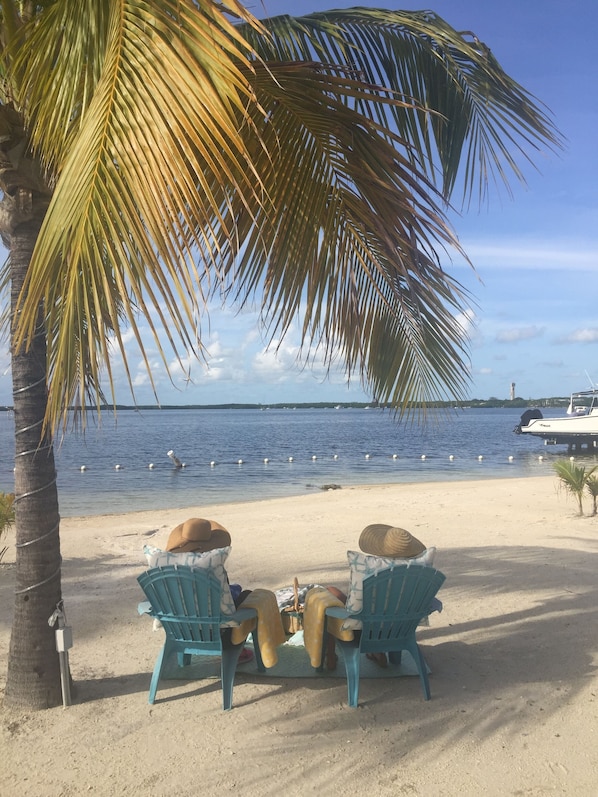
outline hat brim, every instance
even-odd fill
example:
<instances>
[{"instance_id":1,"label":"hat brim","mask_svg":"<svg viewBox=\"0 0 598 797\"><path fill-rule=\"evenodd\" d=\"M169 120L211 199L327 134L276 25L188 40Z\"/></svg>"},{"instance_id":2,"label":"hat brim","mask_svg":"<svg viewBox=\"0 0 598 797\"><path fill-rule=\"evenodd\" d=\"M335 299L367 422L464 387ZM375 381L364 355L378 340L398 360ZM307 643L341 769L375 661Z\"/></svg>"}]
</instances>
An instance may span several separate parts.
<instances>
[{"instance_id":1,"label":"hat brim","mask_svg":"<svg viewBox=\"0 0 598 797\"><path fill-rule=\"evenodd\" d=\"M406 530L398 527L393 527L387 524L371 524L362 531L359 540L359 546L361 551L366 554L388 558L407 559L417 557L426 550L426 546L419 540Z\"/></svg>"},{"instance_id":2,"label":"hat brim","mask_svg":"<svg viewBox=\"0 0 598 797\"><path fill-rule=\"evenodd\" d=\"M166 546L166 550L173 553L182 552L191 552L204 553L219 548L227 547L231 545L231 537L228 531L218 523L210 520L211 528L210 538L205 539L187 539L184 535L184 523L180 524L174 528L170 535Z\"/></svg>"}]
</instances>

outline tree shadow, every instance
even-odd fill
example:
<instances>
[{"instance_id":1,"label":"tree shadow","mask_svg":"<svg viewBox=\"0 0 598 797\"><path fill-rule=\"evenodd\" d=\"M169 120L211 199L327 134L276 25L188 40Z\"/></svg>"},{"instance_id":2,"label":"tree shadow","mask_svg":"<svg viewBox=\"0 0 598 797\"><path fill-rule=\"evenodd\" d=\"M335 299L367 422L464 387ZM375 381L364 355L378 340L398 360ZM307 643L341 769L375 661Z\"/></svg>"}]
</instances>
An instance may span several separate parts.
<instances>
[{"instance_id":1,"label":"tree shadow","mask_svg":"<svg viewBox=\"0 0 598 797\"><path fill-rule=\"evenodd\" d=\"M439 595L444 604L443 613L432 617L430 628L422 628L417 636L432 671L432 701L424 702L417 678L365 680L360 684L360 709L346 708L346 682L332 679L268 679L268 684L287 698L297 691L297 709L304 721L297 724L295 711L287 710L278 722L286 743L307 753L313 740L307 729L315 723L322 730L350 732L383 722L398 730L409 727L402 739L405 754L434 738L444 746L473 733L482 739L500 729L526 733L585 689L595 673L595 634L587 631L598 627L598 553L573 548L510 546L495 545L439 551L436 564L448 577ZM63 570L63 589L68 622L74 627L73 670L80 700L89 701L136 693L145 700L155 659L162 642L162 633L152 634L150 620L137 616L137 602L145 598L135 578L144 568L114 555L66 560ZM167 687L159 699L171 701L220 689L218 679L205 684L188 684L169 695ZM99 670L86 643L96 642L102 637L102 666ZM339 572L339 563L324 563L319 572L330 572L332 581ZM258 681L250 672L238 674L234 684ZM250 696L245 703L236 690L235 707L264 699ZM297 567L301 583L310 583L310 574ZM124 626L130 634L130 647L122 649ZM9 583L0 584L0 601L10 590ZM586 544L598 548L598 542L590 538ZM2 623L9 622L5 608ZM438 721L450 715L455 721Z\"/></svg>"}]
</instances>

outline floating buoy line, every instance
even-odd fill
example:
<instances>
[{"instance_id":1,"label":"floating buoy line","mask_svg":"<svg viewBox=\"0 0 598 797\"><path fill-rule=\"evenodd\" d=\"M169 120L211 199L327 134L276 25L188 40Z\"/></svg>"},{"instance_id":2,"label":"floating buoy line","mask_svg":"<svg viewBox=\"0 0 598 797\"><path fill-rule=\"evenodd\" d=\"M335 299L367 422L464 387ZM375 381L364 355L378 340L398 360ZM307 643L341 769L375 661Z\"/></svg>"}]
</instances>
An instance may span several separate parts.
<instances>
[{"instance_id":1,"label":"floating buoy line","mask_svg":"<svg viewBox=\"0 0 598 797\"><path fill-rule=\"evenodd\" d=\"M406 457L400 457L398 453L375 455L366 452L363 457L366 461L371 462L383 460L406 463L410 460ZM231 464L235 464L239 466L255 464L255 461L250 461L240 458L233 461L224 460L220 461L212 459L207 463L210 468ZM182 470L187 467L186 463L180 460L173 450L169 450L166 455L172 462L175 470ZM292 464L297 460L292 456L288 456L285 460L278 460L264 457L260 460L262 464L267 465L285 462ZM437 465L441 458L422 453L419 458L422 463L430 461ZM325 462L327 458L315 454L311 456L311 462ZM451 453L446 459L452 463L456 461L465 462L464 458L459 458ZM112 467L116 471L125 470L125 465L117 463ZM79 469L82 473L91 470L87 464L82 464ZM485 455L477 455L477 462L486 462ZM507 463L512 463L516 460L512 454L506 458ZM153 470L157 467L153 461L147 465L148 470ZM331 456L332 461L339 461L339 455L336 453ZM546 457L539 455L536 460L541 464ZM569 458L574 461L574 456Z\"/></svg>"}]
</instances>

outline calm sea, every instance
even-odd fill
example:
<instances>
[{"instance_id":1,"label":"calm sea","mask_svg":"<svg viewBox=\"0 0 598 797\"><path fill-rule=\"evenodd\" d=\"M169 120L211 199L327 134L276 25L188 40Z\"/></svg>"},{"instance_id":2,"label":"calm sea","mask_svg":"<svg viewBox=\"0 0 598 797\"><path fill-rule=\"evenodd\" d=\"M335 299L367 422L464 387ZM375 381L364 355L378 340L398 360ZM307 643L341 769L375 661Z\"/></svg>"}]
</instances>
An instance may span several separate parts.
<instances>
[{"instance_id":1,"label":"calm sea","mask_svg":"<svg viewBox=\"0 0 598 797\"><path fill-rule=\"evenodd\" d=\"M85 435L70 432L56 452L61 515L66 516L92 515L149 509L170 508L295 495L322 489L326 485L354 485L550 475L552 461L567 454L566 446L546 447L543 442L512 433L522 411L503 409L469 409L430 413L425 425L415 421L399 422L385 409L183 410L120 411L116 421L107 413L99 429L90 422ZM14 490L14 421L11 413L0 412L0 491ZM166 453L172 449L185 467L177 470Z\"/></svg>"}]
</instances>

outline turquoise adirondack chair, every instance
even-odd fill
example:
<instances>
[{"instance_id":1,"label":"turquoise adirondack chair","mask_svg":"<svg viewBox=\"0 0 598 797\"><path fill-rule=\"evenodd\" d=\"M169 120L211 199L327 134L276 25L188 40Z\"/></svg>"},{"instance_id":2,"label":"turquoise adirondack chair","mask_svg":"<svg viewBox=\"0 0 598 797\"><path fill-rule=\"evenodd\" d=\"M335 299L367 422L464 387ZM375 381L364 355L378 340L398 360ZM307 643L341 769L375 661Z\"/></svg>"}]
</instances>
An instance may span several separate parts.
<instances>
[{"instance_id":1,"label":"turquoise adirondack chair","mask_svg":"<svg viewBox=\"0 0 598 797\"><path fill-rule=\"evenodd\" d=\"M238 623L256 616L256 609L239 608L233 616L221 616L221 582L207 569L194 569L184 566L169 565L150 569L139 576L138 581L148 600L140 603L138 607L139 614L147 614L159 620L164 629L166 638L155 664L149 690L149 703L154 704L159 681L171 656L177 654L179 667L190 665L192 655L221 656L221 678L224 710L231 710L235 670L243 644L233 645L223 645L221 630L223 623L233 620ZM252 632L258 672L265 672L260 652L256 629Z\"/></svg>"},{"instance_id":2,"label":"turquoise adirondack chair","mask_svg":"<svg viewBox=\"0 0 598 797\"><path fill-rule=\"evenodd\" d=\"M342 607L328 607L325 616L346 619L350 618L362 622L362 631L355 634L355 639L351 641L335 640L344 657L347 679L349 707L357 707L358 702L360 667L360 653L387 652L392 663L400 664L402 650L410 651L417 667L425 699L430 700L430 691L426 664L415 638L416 629L420 622L435 609L435 596L445 580L445 575L430 567L418 565L401 565L366 578L363 583L363 609L358 614L350 614Z\"/></svg>"}]
</instances>

